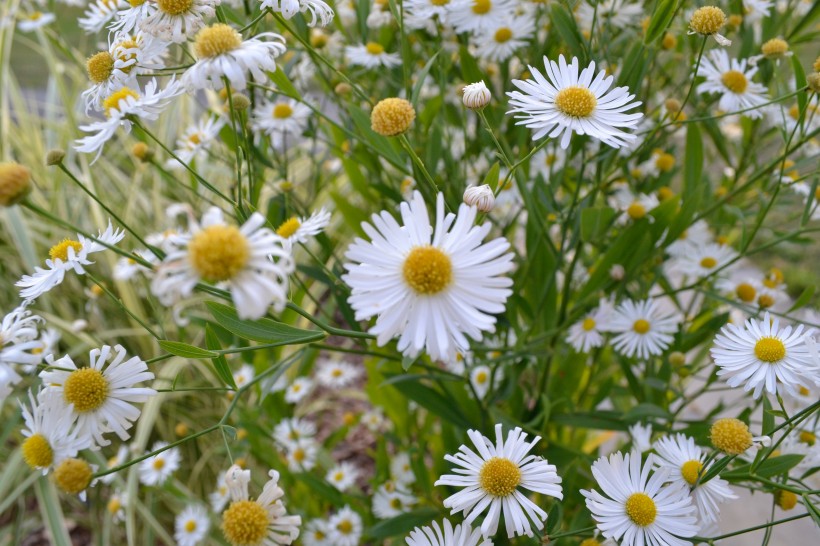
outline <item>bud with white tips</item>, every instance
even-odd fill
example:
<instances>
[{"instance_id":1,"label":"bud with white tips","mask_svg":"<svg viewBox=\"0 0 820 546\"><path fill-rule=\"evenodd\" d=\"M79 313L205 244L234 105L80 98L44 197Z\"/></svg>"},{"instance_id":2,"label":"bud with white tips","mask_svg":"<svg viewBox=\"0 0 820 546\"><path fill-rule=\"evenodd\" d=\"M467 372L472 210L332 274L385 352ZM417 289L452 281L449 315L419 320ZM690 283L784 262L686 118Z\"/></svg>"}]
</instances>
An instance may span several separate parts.
<instances>
[{"instance_id":1,"label":"bud with white tips","mask_svg":"<svg viewBox=\"0 0 820 546\"><path fill-rule=\"evenodd\" d=\"M490 92L483 80L479 82L467 85L463 89L462 100L464 105L469 109L478 110L482 109L488 105L492 97Z\"/></svg>"},{"instance_id":2,"label":"bud with white tips","mask_svg":"<svg viewBox=\"0 0 820 546\"><path fill-rule=\"evenodd\" d=\"M493 209L495 204L495 199L493 191L487 184L480 186L470 186L465 190L463 198L464 203L471 206L476 206L480 212L487 213Z\"/></svg>"}]
</instances>

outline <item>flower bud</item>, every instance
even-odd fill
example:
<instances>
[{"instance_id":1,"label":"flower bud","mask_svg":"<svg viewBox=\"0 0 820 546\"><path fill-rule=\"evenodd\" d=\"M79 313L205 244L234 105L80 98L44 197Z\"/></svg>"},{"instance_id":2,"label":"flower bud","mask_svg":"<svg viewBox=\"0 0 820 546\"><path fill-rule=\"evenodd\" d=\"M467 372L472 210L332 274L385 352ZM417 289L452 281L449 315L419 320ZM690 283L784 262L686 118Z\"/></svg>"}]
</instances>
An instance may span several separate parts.
<instances>
[{"instance_id":1,"label":"flower bud","mask_svg":"<svg viewBox=\"0 0 820 546\"><path fill-rule=\"evenodd\" d=\"M820 93L820 72L816 72L807 76L807 81L808 87L812 92L816 93Z\"/></svg>"},{"instance_id":2,"label":"flower bud","mask_svg":"<svg viewBox=\"0 0 820 546\"><path fill-rule=\"evenodd\" d=\"M28 168L15 162L0 162L0 206L10 206L15 204L21 200L28 194L31 189L31 173Z\"/></svg>"},{"instance_id":3,"label":"flower bud","mask_svg":"<svg viewBox=\"0 0 820 546\"><path fill-rule=\"evenodd\" d=\"M479 186L471 186L466 189L463 196L464 203L471 206L476 206L480 212L488 213L494 208L495 202L495 198L492 190L489 185L485 185Z\"/></svg>"},{"instance_id":4,"label":"flower bud","mask_svg":"<svg viewBox=\"0 0 820 546\"><path fill-rule=\"evenodd\" d=\"M64 150L60 149L52 149L47 153L46 158L46 165L50 166L54 166L58 165L62 163L64 159L66 154Z\"/></svg>"},{"instance_id":5,"label":"flower bud","mask_svg":"<svg viewBox=\"0 0 820 546\"><path fill-rule=\"evenodd\" d=\"M491 94L482 79L482 81L468 85L463 88L462 101L467 108L475 110L480 110L487 106L491 100Z\"/></svg>"},{"instance_id":6,"label":"flower bud","mask_svg":"<svg viewBox=\"0 0 820 546\"><path fill-rule=\"evenodd\" d=\"M625 269L623 265L618 264L614 264L609 271L610 278L616 281L622 281L625 275Z\"/></svg>"},{"instance_id":7,"label":"flower bud","mask_svg":"<svg viewBox=\"0 0 820 546\"><path fill-rule=\"evenodd\" d=\"M373 131L383 136L397 136L407 131L415 118L416 114L412 105L409 101L399 98L387 98L377 103L371 113L371 127Z\"/></svg>"},{"instance_id":8,"label":"flower bud","mask_svg":"<svg viewBox=\"0 0 820 546\"><path fill-rule=\"evenodd\" d=\"M233 93L231 96L231 104L234 111L244 111L249 107L251 103L249 98L245 95L241 93Z\"/></svg>"},{"instance_id":9,"label":"flower bud","mask_svg":"<svg viewBox=\"0 0 820 546\"><path fill-rule=\"evenodd\" d=\"M138 142L133 145L131 152L136 158L143 162L150 162L154 156L154 152L144 142Z\"/></svg>"}]
</instances>

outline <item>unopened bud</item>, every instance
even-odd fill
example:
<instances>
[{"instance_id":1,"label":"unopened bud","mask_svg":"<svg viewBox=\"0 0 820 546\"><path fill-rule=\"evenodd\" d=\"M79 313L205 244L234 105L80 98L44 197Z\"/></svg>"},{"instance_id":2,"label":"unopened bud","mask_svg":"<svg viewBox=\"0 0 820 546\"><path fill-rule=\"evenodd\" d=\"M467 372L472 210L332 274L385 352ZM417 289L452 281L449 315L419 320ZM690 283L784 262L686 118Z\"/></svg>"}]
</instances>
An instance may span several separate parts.
<instances>
[{"instance_id":1,"label":"unopened bud","mask_svg":"<svg viewBox=\"0 0 820 546\"><path fill-rule=\"evenodd\" d=\"M619 264L615 264L610 268L609 272L610 278L616 281L620 281L624 278L625 270L623 266Z\"/></svg>"},{"instance_id":2,"label":"unopened bud","mask_svg":"<svg viewBox=\"0 0 820 546\"><path fill-rule=\"evenodd\" d=\"M47 153L46 158L46 165L53 166L58 165L62 163L64 159L66 154L64 150L60 149L52 149Z\"/></svg>"},{"instance_id":3,"label":"unopened bud","mask_svg":"<svg viewBox=\"0 0 820 546\"><path fill-rule=\"evenodd\" d=\"M483 81L475 83L463 87L462 102L467 108L475 110L480 110L487 106L491 100L492 96L489 90Z\"/></svg>"},{"instance_id":4,"label":"unopened bud","mask_svg":"<svg viewBox=\"0 0 820 546\"><path fill-rule=\"evenodd\" d=\"M820 93L820 72L816 72L807 76L807 81L808 87L812 92L816 93Z\"/></svg>"},{"instance_id":5,"label":"unopened bud","mask_svg":"<svg viewBox=\"0 0 820 546\"><path fill-rule=\"evenodd\" d=\"M336 94L343 96L350 94L352 90L352 88L348 83L344 82L340 82L335 86L334 90Z\"/></svg>"},{"instance_id":6,"label":"unopened bud","mask_svg":"<svg viewBox=\"0 0 820 546\"><path fill-rule=\"evenodd\" d=\"M231 104L234 111L241 111L245 110L249 107L251 103L249 98L245 95L241 93L233 93L231 96Z\"/></svg>"},{"instance_id":7,"label":"unopened bud","mask_svg":"<svg viewBox=\"0 0 820 546\"><path fill-rule=\"evenodd\" d=\"M489 185L485 185L479 186L471 186L466 189L463 196L464 203L471 206L476 206L479 211L485 213L489 212L494 208L495 202L495 198L492 190Z\"/></svg>"},{"instance_id":8,"label":"unopened bud","mask_svg":"<svg viewBox=\"0 0 820 546\"><path fill-rule=\"evenodd\" d=\"M143 162L148 162L152 160L154 156L154 152L148 146L148 145L142 142L138 142L133 146L131 151L134 156L138 159Z\"/></svg>"},{"instance_id":9,"label":"unopened bud","mask_svg":"<svg viewBox=\"0 0 820 546\"><path fill-rule=\"evenodd\" d=\"M10 206L20 201L28 194L31 189L31 173L28 168L15 162L0 162L0 206Z\"/></svg>"}]
</instances>

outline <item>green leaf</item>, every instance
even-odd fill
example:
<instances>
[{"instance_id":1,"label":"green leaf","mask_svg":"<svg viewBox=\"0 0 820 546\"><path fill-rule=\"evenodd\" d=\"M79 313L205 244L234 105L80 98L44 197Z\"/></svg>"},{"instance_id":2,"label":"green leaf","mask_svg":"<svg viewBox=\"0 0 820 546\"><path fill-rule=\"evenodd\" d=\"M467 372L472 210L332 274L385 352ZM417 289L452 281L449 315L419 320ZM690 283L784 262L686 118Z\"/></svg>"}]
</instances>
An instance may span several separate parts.
<instances>
[{"instance_id":1,"label":"green leaf","mask_svg":"<svg viewBox=\"0 0 820 546\"><path fill-rule=\"evenodd\" d=\"M283 345L306 343L325 337L324 332L300 329L265 318L256 320L239 319L234 308L217 302L207 302L206 305L217 323L227 330L242 338L267 344L274 343L279 343Z\"/></svg>"},{"instance_id":2,"label":"green leaf","mask_svg":"<svg viewBox=\"0 0 820 546\"><path fill-rule=\"evenodd\" d=\"M558 32L562 39L573 56L579 57L582 66L587 64L587 57L583 39L577 27L575 20L566 8L562 5L558 3L553 3L551 7L551 15L552 29Z\"/></svg>"},{"instance_id":3,"label":"green leaf","mask_svg":"<svg viewBox=\"0 0 820 546\"><path fill-rule=\"evenodd\" d=\"M282 93L290 97L298 100L301 99L301 95L282 69L278 69L268 73L270 79Z\"/></svg>"},{"instance_id":4,"label":"green leaf","mask_svg":"<svg viewBox=\"0 0 820 546\"><path fill-rule=\"evenodd\" d=\"M703 484L717 476L722 470L726 468L731 461L736 457L733 456L726 456L716 462L710 466L708 470L701 478L700 483Z\"/></svg>"},{"instance_id":5,"label":"green leaf","mask_svg":"<svg viewBox=\"0 0 820 546\"><path fill-rule=\"evenodd\" d=\"M801 462L804 456L796 454L789 454L770 458L766 460L754 471L754 475L751 472L751 465L747 464L725 473L722 477L728 480L745 480L754 479L755 475L765 478L770 478L787 472Z\"/></svg>"},{"instance_id":6,"label":"green leaf","mask_svg":"<svg viewBox=\"0 0 820 546\"><path fill-rule=\"evenodd\" d=\"M432 413L450 422L463 429L472 428L473 425L454 403L452 399L446 397L438 391L418 382L407 382L394 383L392 386L400 392L406 397L412 400Z\"/></svg>"},{"instance_id":7,"label":"green leaf","mask_svg":"<svg viewBox=\"0 0 820 546\"><path fill-rule=\"evenodd\" d=\"M439 49L427 62L417 77L416 83L414 84L411 96L411 102L415 108L417 108L420 91L440 51Z\"/></svg>"},{"instance_id":8,"label":"green leaf","mask_svg":"<svg viewBox=\"0 0 820 546\"><path fill-rule=\"evenodd\" d=\"M235 390L238 390L226 358L221 354L212 359L214 364L215 370L218 377L222 380L224 384ZM205 325L205 339L207 348L211 350L218 350L222 348L218 337L209 324Z\"/></svg>"},{"instance_id":9,"label":"green leaf","mask_svg":"<svg viewBox=\"0 0 820 546\"><path fill-rule=\"evenodd\" d=\"M788 311L787 314L807 305L815 294L816 286L814 285L808 285L803 291ZM764 426L764 430L770 430L766 429Z\"/></svg>"},{"instance_id":10,"label":"green leaf","mask_svg":"<svg viewBox=\"0 0 820 546\"><path fill-rule=\"evenodd\" d=\"M428 523L438 515L439 511L431 507L425 507L408 512L387 520L378 523L369 529L366 534L374 540L382 540L389 537L407 534L415 528Z\"/></svg>"},{"instance_id":11,"label":"green leaf","mask_svg":"<svg viewBox=\"0 0 820 546\"><path fill-rule=\"evenodd\" d=\"M196 347L185 343L160 339L159 344L162 349L170 353L184 358L195 359L210 359L219 356L219 354L214 352Z\"/></svg>"},{"instance_id":12,"label":"green leaf","mask_svg":"<svg viewBox=\"0 0 820 546\"><path fill-rule=\"evenodd\" d=\"M568 425L575 427L584 428L608 430L617 430L626 431L629 425L624 421L622 413L613 411L598 411L589 413L583 412L569 414L553 415L552 421L559 424Z\"/></svg>"},{"instance_id":13,"label":"green leaf","mask_svg":"<svg viewBox=\"0 0 820 546\"><path fill-rule=\"evenodd\" d=\"M486 79L475 58L471 55L466 47L462 45L459 51L459 59L463 80L468 83L475 83Z\"/></svg>"},{"instance_id":14,"label":"green leaf","mask_svg":"<svg viewBox=\"0 0 820 546\"><path fill-rule=\"evenodd\" d=\"M795 55L796 56L792 56L792 64L795 75L795 88L800 89L806 87L807 83L805 74L799 57ZM801 92L797 94L797 99L800 113L804 118L808 99L806 92Z\"/></svg>"},{"instance_id":15,"label":"green leaf","mask_svg":"<svg viewBox=\"0 0 820 546\"><path fill-rule=\"evenodd\" d=\"M338 507L342 507L345 503L343 494L338 490L323 480L310 473L304 472L302 473L294 473L293 476L298 480L306 484L317 497Z\"/></svg>"},{"instance_id":16,"label":"green leaf","mask_svg":"<svg viewBox=\"0 0 820 546\"><path fill-rule=\"evenodd\" d=\"M684 189L683 194L685 199L695 194L701 181L703 164L703 148L702 137L699 129L696 124L692 123L687 125L684 173Z\"/></svg>"},{"instance_id":17,"label":"green leaf","mask_svg":"<svg viewBox=\"0 0 820 546\"><path fill-rule=\"evenodd\" d=\"M676 0L661 0L657 5L649 23L643 43L650 44L662 36L665 31L668 27L672 20L676 11Z\"/></svg>"},{"instance_id":18,"label":"green leaf","mask_svg":"<svg viewBox=\"0 0 820 546\"><path fill-rule=\"evenodd\" d=\"M631 409L624 414L623 419L628 422L637 422L643 420L647 417L655 417L667 419L669 418L669 413L659 406L649 403L641 403Z\"/></svg>"},{"instance_id":19,"label":"green leaf","mask_svg":"<svg viewBox=\"0 0 820 546\"><path fill-rule=\"evenodd\" d=\"M484 177L483 184L489 185L494 192L497 188L500 182L499 175L500 177L500 162L497 161L490 169Z\"/></svg>"},{"instance_id":20,"label":"green leaf","mask_svg":"<svg viewBox=\"0 0 820 546\"><path fill-rule=\"evenodd\" d=\"M772 412L772 406L768 396L763 396L763 408L762 431L771 431L774 427L774 415L770 412Z\"/></svg>"},{"instance_id":21,"label":"green leaf","mask_svg":"<svg viewBox=\"0 0 820 546\"><path fill-rule=\"evenodd\" d=\"M614 209L603 206L585 208L581 212L581 239L585 242L591 242L596 240L605 235L608 230L615 215Z\"/></svg>"}]
</instances>

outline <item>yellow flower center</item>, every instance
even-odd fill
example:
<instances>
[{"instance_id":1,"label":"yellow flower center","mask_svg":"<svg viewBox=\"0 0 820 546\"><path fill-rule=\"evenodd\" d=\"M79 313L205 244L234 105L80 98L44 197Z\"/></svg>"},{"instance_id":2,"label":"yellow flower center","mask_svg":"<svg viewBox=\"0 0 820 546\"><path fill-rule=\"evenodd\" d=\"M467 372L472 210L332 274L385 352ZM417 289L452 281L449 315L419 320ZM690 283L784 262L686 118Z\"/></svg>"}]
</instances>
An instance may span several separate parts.
<instances>
[{"instance_id":1,"label":"yellow flower center","mask_svg":"<svg viewBox=\"0 0 820 546\"><path fill-rule=\"evenodd\" d=\"M753 440L747 425L738 419L730 418L724 418L716 421L712 426L710 430L710 439L713 445L718 449L728 454L739 455L743 453L752 446Z\"/></svg>"},{"instance_id":2,"label":"yellow flower center","mask_svg":"<svg viewBox=\"0 0 820 546\"><path fill-rule=\"evenodd\" d=\"M380 55L384 53L384 47L380 44L373 42L368 42L366 45L366 50L369 54L374 55Z\"/></svg>"},{"instance_id":3,"label":"yellow flower center","mask_svg":"<svg viewBox=\"0 0 820 546\"><path fill-rule=\"evenodd\" d=\"M90 466L86 461L80 459L70 458L62 461L55 470L53 476L56 484L61 491L71 494L78 494L85 490L91 482L93 472Z\"/></svg>"},{"instance_id":4,"label":"yellow flower center","mask_svg":"<svg viewBox=\"0 0 820 546\"><path fill-rule=\"evenodd\" d=\"M514 492L521 481L522 475L520 468L509 459L498 457L492 457L484 463L479 473L479 483L481 488L490 495L496 497L506 497L510 495Z\"/></svg>"},{"instance_id":5,"label":"yellow flower center","mask_svg":"<svg viewBox=\"0 0 820 546\"><path fill-rule=\"evenodd\" d=\"M113 93L103 101L103 106L107 116L111 116L111 110L119 111L119 105L121 100L131 97L135 99L139 99L139 94L128 87L124 87L121 89Z\"/></svg>"},{"instance_id":6,"label":"yellow flower center","mask_svg":"<svg viewBox=\"0 0 820 546\"><path fill-rule=\"evenodd\" d=\"M813 433L805 430L800 432L799 437L799 441L806 444L810 446L814 446L816 442L816 435Z\"/></svg>"},{"instance_id":7,"label":"yellow flower center","mask_svg":"<svg viewBox=\"0 0 820 546\"><path fill-rule=\"evenodd\" d=\"M221 529L226 539L234 546L255 546L261 544L267 535L268 527L270 523L267 511L257 502L249 500L234 501L223 514Z\"/></svg>"},{"instance_id":8,"label":"yellow flower center","mask_svg":"<svg viewBox=\"0 0 820 546\"><path fill-rule=\"evenodd\" d=\"M773 38L764 43L761 47L761 51L766 58L778 58L783 56L789 51L789 47L787 42L779 38Z\"/></svg>"},{"instance_id":9,"label":"yellow flower center","mask_svg":"<svg viewBox=\"0 0 820 546\"><path fill-rule=\"evenodd\" d=\"M496 42L500 43L504 43L510 40L513 35L512 30L506 27L500 27L495 33L494 38Z\"/></svg>"},{"instance_id":10,"label":"yellow flower center","mask_svg":"<svg viewBox=\"0 0 820 546\"><path fill-rule=\"evenodd\" d=\"M579 545L580 546L601 546L601 544L597 539L593 538L587 538L582 541Z\"/></svg>"},{"instance_id":11,"label":"yellow flower center","mask_svg":"<svg viewBox=\"0 0 820 546\"><path fill-rule=\"evenodd\" d=\"M721 81L725 87L734 93L739 94L744 93L748 85L748 81L746 77L742 72L735 70L729 70L721 75Z\"/></svg>"},{"instance_id":12,"label":"yellow flower center","mask_svg":"<svg viewBox=\"0 0 820 546\"><path fill-rule=\"evenodd\" d=\"M180 15L190 10L195 0L157 0L156 2L160 11L170 15Z\"/></svg>"},{"instance_id":13,"label":"yellow flower center","mask_svg":"<svg viewBox=\"0 0 820 546\"><path fill-rule=\"evenodd\" d=\"M294 460L299 463L301 463L305 460L306 456L306 455L303 449L299 448L298 448L294 450L292 455Z\"/></svg>"},{"instance_id":14,"label":"yellow flower center","mask_svg":"<svg viewBox=\"0 0 820 546\"><path fill-rule=\"evenodd\" d=\"M634 220L638 220L643 218L646 214L646 208L639 202L632 202L627 209L627 214Z\"/></svg>"},{"instance_id":15,"label":"yellow flower center","mask_svg":"<svg viewBox=\"0 0 820 546\"><path fill-rule=\"evenodd\" d=\"M163 469L165 465L165 463L164 459L160 458L156 458L153 463L152 466L155 470L159 471Z\"/></svg>"},{"instance_id":16,"label":"yellow flower center","mask_svg":"<svg viewBox=\"0 0 820 546\"><path fill-rule=\"evenodd\" d=\"M242 43L242 38L240 34L227 24L218 23L208 27L203 28L196 34L194 45L194 50L198 58L214 58L234 50L240 47Z\"/></svg>"},{"instance_id":17,"label":"yellow flower center","mask_svg":"<svg viewBox=\"0 0 820 546\"><path fill-rule=\"evenodd\" d=\"M694 12L690 21L690 28L697 33L704 35L710 35L718 33L722 27L726 25L726 15L720 8L713 6L706 6L698 9Z\"/></svg>"},{"instance_id":18,"label":"yellow flower center","mask_svg":"<svg viewBox=\"0 0 820 546\"><path fill-rule=\"evenodd\" d=\"M449 4L450 0L431 0L431 4L435 6L440 6L438 7L444 6Z\"/></svg>"},{"instance_id":19,"label":"yellow flower center","mask_svg":"<svg viewBox=\"0 0 820 546\"><path fill-rule=\"evenodd\" d=\"M416 115L415 111L411 103L405 99L397 98L387 98L376 104L371 113L371 128L377 133L383 136L395 136L408 130Z\"/></svg>"},{"instance_id":20,"label":"yellow flower center","mask_svg":"<svg viewBox=\"0 0 820 546\"><path fill-rule=\"evenodd\" d=\"M743 301L749 303L754 302L756 295L756 289L751 284L747 283L738 284L735 291L738 298Z\"/></svg>"},{"instance_id":21,"label":"yellow flower center","mask_svg":"<svg viewBox=\"0 0 820 546\"><path fill-rule=\"evenodd\" d=\"M492 9L492 4L491 0L474 0L472 8L473 13L480 15L488 13Z\"/></svg>"},{"instance_id":22,"label":"yellow flower center","mask_svg":"<svg viewBox=\"0 0 820 546\"><path fill-rule=\"evenodd\" d=\"M293 108L289 104L285 103L279 103L274 106L273 113L273 118L278 119L285 119L290 118L293 114Z\"/></svg>"},{"instance_id":23,"label":"yellow flower center","mask_svg":"<svg viewBox=\"0 0 820 546\"><path fill-rule=\"evenodd\" d=\"M625 504L626 513L631 520L638 526L645 527L651 524L655 521L657 513L657 509L654 501L649 496L644 493L633 493L627 500Z\"/></svg>"},{"instance_id":24,"label":"yellow flower center","mask_svg":"<svg viewBox=\"0 0 820 546\"><path fill-rule=\"evenodd\" d=\"M809 389L803 386L800 386L798 390L799 394L802 396L808 396L811 394L810 393Z\"/></svg>"},{"instance_id":25,"label":"yellow flower center","mask_svg":"<svg viewBox=\"0 0 820 546\"><path fill-rule=\"evenodd\" d=\"M53 460L53 451L47 439L41 434L37 433L32 435L24 441L21 447L24 460L31 468L46 468L52 464Z\"/></svg>"},{"instance_id":26,"label":"yellow flower center","mask_svg":"<svg viewBox=\"0 0 820 546\"><path fill-rule=\"evenodd\" d=\"M185 523L184 528L187 533L193 533L197 528L197 524L195 520L189 520Z\"/></svg>"},{"instance_id":27,"label":"yellow flower center","mask_svg":"<svg viewBox=\"0 0 820 546\"><path fill-rule=\"evenodd\" d=\"M650 331L651 326L648 320L642 319L637 319L633 324L633 331L641 335L645 334Z\"/></svg>"},{"instance_id":28,"label":"yellow flower center","mask_svg":"<svg viewBox=\"0 0 820 546\"><path fill-rule=\"evenodd\" d=\"M758 299L758 303L761 308L768 308L774 305L775 301L773 296L769 294L761 294Z\"/></svg>"},{"instance_id":29,"label":"yellow flower center","mask_svg":"<svg viewBox=\"0 0 820 546\"><path fill-rule=\"evenodd\" d=\"M107 511L112 515L116 514L121 508L122 504L118 497L114 497L109 500L107 507Z\"/></svg>"},{"instance_id":30,"label":"yellow flower center","mask_svg":"<svg viewBox=\"0 0 820 546\"><path fill-rule=\"evenodd\" d=\"M53 261L58 259L64 262L68 260L68 249L71 248L74 250L75 256L79 253L82 248L82 244L78 241L77 241L66 238L59 243L53 246L49 251L49 256Z\"/></svg>"},{"instance_id":31,"label":"yellow flower center","mask_svg":"<svg viewBox=\"0 0 820 546\"><path fill-rule=\"evenodd\" d=\"M656 167L662 172L669 172L674 167L675 163L675 157L668 153L661 153L656 157L655 162Z\"/></svg>"},{"instance_id":32,"label":"yellow flower center","mask_svg":"<svg viewBox=\"0 0 820 546\"><path fill-rule=\"evenodd\" d=\"M231 279L244 268L248 261L250 251L249 244L245 236L235 226L219 225L213 225L202 230L193 237L188 246L190 263L201 277L210 281L225 281Z\"/></svg>"},{"instance_id":33,"label":"yellow flower center","mask_svg":"<svg viewBox=\"0 0 820 546\"><path fill-rule=\"evenodd\" d=\"M337 524L337 530L343 534L347 535L351 533L353 529L353 524L348 520L343 520Z\"/></svg>"},{"instance_id":34,"label":"yellow flower center","mask_svg":"<svg viewBox=\"0 0 820 546\"><path fill-rule=\"evenodd\" d=\"M276 234L283 238L288 238L294 235L298 230L301 226L301 223L297 217L292 217L279 226L276 231Z\"/></svg>"},{"instance_id":35,"label":"yellow flower center","mask_svg":"<svg viewBox=\"0 0 820 546\"><path fill-rule=\"evenodd\" d=\"M694 486L701 472L703 465L699 460L690 460L681 465L681 475L690 485Z\"/></svg>"},{"instance_id":36,"label":"yellow flower center","mask_svg":"<svg viewBox=\"0 0 820 546\"><path fill-rule=\"evenodd\" d=\"M700 262L700 266L706 269L710 269L715 267L717 265L717 261L714 257L706 257L702 258Z\"/></svg>"},{"instance_id":37,"label":"yellow flower center","mask_svg":"<svg viewBox=\"0 0 820 546\"><path fill-rule=\"evenodd\" d=\"M754 349L754 353L759 360L770 363L774 363L783 359L786 355L786 347L782 341L773 337L763 337L756 342Z\"/></svg>"},{"instance_id":38,"label":"yellow flower center","mask_svg":"<svg viewBox=\"0 0 820 546\"><path fill-rule=\"evenodd\" d=\"M569 86L559 91L556 95L554 101L555 107L563 113L569 116L579 118L587 118L593 113L597 105L597 100L594 94L588 88L580 86Z\"/></svg>"},{"instance_id":39,"label":"yellow flower center","mask_svg":"<svg viewBox=\"0 0 820 546\"><path fill-rule=\"evenodd\" d=\"M77 370L70 373L63 386L63 392L66 403L73 404L75 411L80 412L92 411L100 407L107 400L109 389L109 383L100 371L95 369L86 367Z\"/></svg>"},{"instance_id":40,"label":"yellow flower center","mask_svg":"<svg viewBox=\"0 0 820 546\"><path fill-rule=\"evenodd\" d=\"M476 374L475 379L478 384L483 384L487 381L488 377L488 374L484 371L480 371Z\"/></svg>"},{"instance_id":41,"label":"yellow flower center","mask_svg":"<svg viewBox=\"0 0 820 546\"><path fill-rule=\"evenodd\" d=\"M114 69L115 60L108 51L100 51L86 60L86 68L89 79L95 84L99 84L108 80Z\"/></svg>"},{"instance_id":42,"label":"yellow flower center","mask_svg":"<svg viewBox=\"0 0 820 546\"><path fill-rule=\"evenodd\" d=\"M452 264L449 256L439 249L430 245L413 247L403 263L403 276L408 285L418 294L429 295L437 294L449 286L452 280Z\"/></svg>"},{"instance_id":43,"label":"yellow flower center","mask_svg":"<svg viewBox=\"0 0 820 546\"><path fill-rule=\"evenodd\" d=\"M9 206L17 202L27 195L31 187L31 174L29 168L14 162L0 162L0 205L5 206Z\"/></svg>"},{"instance_id":44,"label":"yellow flower center","mask_svg":"<svg viewBox=\"0 0 820 546\"><path fill-rule=\"evenodd\" d=\"M126 62L136 58L136 52L127 50L139 49L139 45L135 39L131 38L118 43L118 47L125 51L121 51L117 58L121 61ZM136 63L131 64L120 69L126 73L130 73Z\"/></svg>"},{"instance_id":45,"label":"yellow flower center","mask_svg":"<svg viewBox=\"0 0 820 546\"><path fill-rule=\"evenodd\" d=\"M389 503L390 507L396 510L400 510L402 508L402 504L400 499L398 498L392 498Z\"/></svg>"},{"instance_id":46,"label":"yellow flower center","mask_svg":"<svg viewBox=\"0 0 820 546\"><path fill-rule=\"evenodd\" d=\"M787 511L792 509L796 506L797 502L797 498L796 494L790 491L780 490L775 490L774 495L775 503L782 509Z\"/></svg>"},{"instance_id":47,"label":"yellow flower center","mask_svg":"<svg viewBox=\"0 0 820 546\"><path fill-rule=\"evenodd\" d=\"M129 4L133 7L138 7L144 4L146 0L128 0Z\"/></svg>"},{"instance_id":48,"label":"yellow flower center","mask_svg":"<svg viewBox=\"0 0 820 546\"><path fill-rule=\"evenodd\" d=\"M596 321L593 318L589 317L583 320L582 327L584 331L590 331L594 329L596 325Z\"/></svg>"}]
</instances>

